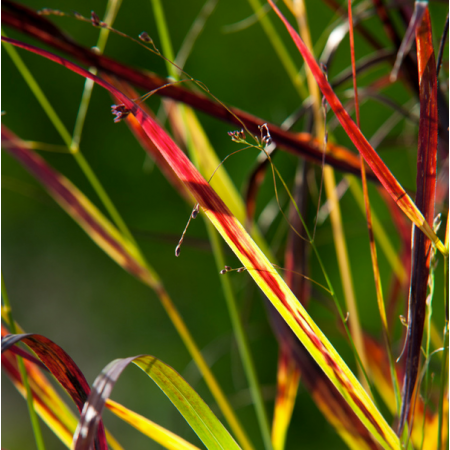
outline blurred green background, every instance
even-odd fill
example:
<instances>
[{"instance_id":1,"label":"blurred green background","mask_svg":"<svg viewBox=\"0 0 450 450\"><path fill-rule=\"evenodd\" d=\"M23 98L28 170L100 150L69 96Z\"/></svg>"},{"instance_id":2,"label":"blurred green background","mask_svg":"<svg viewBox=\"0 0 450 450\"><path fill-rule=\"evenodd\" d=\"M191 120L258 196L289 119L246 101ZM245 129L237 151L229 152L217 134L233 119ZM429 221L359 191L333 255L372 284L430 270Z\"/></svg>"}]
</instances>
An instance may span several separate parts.
<instances>
[{"instance_id":1,"label":"blurred green background","mask_svg":"<svg viewBox=\"0 0 450 450\"><path fill-rule=\"evenodd\" d=\"M104 254L14 159L3 153L2 163L2 249L3 271L15 318L27 332L39 333L55 341L72 356L90 383L112 359L141 354L152 354L178 370L217 413L214 403L183 345L154 293L129 275ZM173 253L191 211L155 167L149 169L144 153L124 123L114 124L110 111L111 99L105 90L95 87L80 148L133 233L151 265L156 269L233 405L257 448L263 447L233 335L213 255L208 249L206 228L200 219L189 227L188 236L202 240L207 246L186 243L179 259ZM208 20L186 64L186 71L207 85L220 100L278 124L299 107L300 100L258 22L234 34L225 32L225 27L253 15L247 1L221 0ZM247 274L230 274L249 335L270 418L272 417L278 350L258 291ZM380 338L380 325L375 296L365 220L350 193L346 193L341 204L357 298L363 329ZM2 66L3 122L22 138L56 144L63 143L8 56L3 51ZM167 399L146 375L134 367L127 369L113 391L112 398L199 445L203 446ZM72 131L84 83L82 78L35 55L19 52L68 129ZM287 448L346 448L301 385L288 437ZM33 448L33 438L25 403L4 375L2 379L2 447L11 449ZM151 1L123 1L114 27L134 37L146 30L160 49ZM111 34L104 53L125 63L166 76L165 62L128 40ZM204 2L168 0L163 3L174 47L177 52ZM405 187L414 190L416 141L407 147L385 144L380 149L381 156ZM354 370L354 361L330 311L324 305L322 292L316 300L314 291L309 311ZM43 153L44 158L80 188L103 211L102 206L71 155ZM317 229L317 244L339 298L343 301L329 219ZM105 424L125 448L161 448L106 411ZM30 8L56 8L89 16L92 9L102 18L107 2L103 0L25 1ZM226 134L235 127L198 114L220 159L238 148ZM241 192L257 157L255 149L230 157L225 166ZM313 42L317 42L334 18L332 11L320 1L306 1ZM92 47L96 42L99 30L68 17L49 18L85 46ZM391 113L390 109L370 100L361 106L362 131L370 138ZM282 258L287 227L278 215L267 231L268 241L274 243L278 258ZM399 240L386 208L371 186L373 207L398 248ZM348 38L344 40L328 73L331 79L350 65ZM274 161L287 181L292 184L297 158L280 152ZM436 42L440 37L447 10L446 4L432 4L432 16ZM274 196L272 179L268 176L258 199L257 217ZM443 324L442 283L438 273L434 315L439 331ZM299 68L303 62L273 13L269 14ZM399 82L385 93L402 105L412 97ZM391 269L379 250L381 273L385 295L389 292ZM385 63L359 80L362 86L390 70ZM390 48L379 21L368 18L365 23ZM356 53L357 59L372 52L371 48L357 34ZM61 448L61 443L43 426L47 449ZM403 122L390 135L415 132L411 124ZM334 131L337 142L354 149L341 129ZM311 272L316 280L322 281L316 262L311 257ZM31 42L29 38L6 28L7 35ZM227 264L238 268L238 260L228 251ZM148 102L156 112L160 105L156 95ZM396 350L401 345L399 325L394 342ZM342 97L351 86L348 82L338 91ZM309 223L313 223L315 206L311 207ZM305 125L301 122L295 129L302 132Z\"/></svg>"}]
</instances>

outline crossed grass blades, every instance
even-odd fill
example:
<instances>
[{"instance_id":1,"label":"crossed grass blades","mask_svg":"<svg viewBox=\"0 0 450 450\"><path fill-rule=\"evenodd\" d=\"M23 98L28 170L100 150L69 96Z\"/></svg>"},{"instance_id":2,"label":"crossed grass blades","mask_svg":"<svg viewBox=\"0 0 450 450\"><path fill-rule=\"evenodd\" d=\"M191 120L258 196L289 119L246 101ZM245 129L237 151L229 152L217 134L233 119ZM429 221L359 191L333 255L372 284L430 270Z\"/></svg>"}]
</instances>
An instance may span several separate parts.
<instances>
[{"instance_id":1,"label":"crossed grass blades","mask_svg":"<svg viewBox=\"0 0 450 450\"><path fill-rule=\"evenodd\" d=\"M348 135L369 165L368 177L379 182L408 219L415 225L406 338L405 368L395 367L390 354L390 340L386 339L387 349L379 346L366 336L362 348L355 346L346 324L348 318L339 311L353 351L373 348L368 360L356 354L367 390L373 383L398 421L392 428L372 401L372 391L367 392L305 310L310 291L307 260L310 249L320 262L317 248L304 220L305 208L300 193L296 194L298 214L290 213L290 239L286 248L286 285L275 269L274 258L260 249L267 247L255 227L257 246L242 226L244 208L237 194L232 194L236 211L231 212L223 202L227 194L217 194L147 110L124 93L130 88L115 82L111 75L119 76L122 80L151 88L151 93L166 95L241 126L247 131L232 133L233 140L262 151L271 167L276 190L276 175L280 175L268 152L272 142L317 163L324 163L323 148L327 148L326 163L351 173L358 173L360 161L348 150L305 133L295 134L233 108L160 78L144 74L79 46L46 19L12 2L5 2L5 23L108 73L108 81L51 52L5 37L3 41L54 61L106 88L119 101L113 107L117 122L126 119L146 150L152 153L163 171L181 195L196 202L242 263L242 268L254 279L268 301L269 313L280 344L280 357L278 369L278 391L271 436L260 387L238 317L233 323L246 369L265 447L284 448L300 373L318 406L351 448L399 448L403 445L421 448L433 448L446 442L449 430L443 425L448 409L446 360L448 356L447 324L444 329L442 365L437 399L431 406L428 369L431 357L430 342L433 329L431 302L434 290L434 274L438 251L444 255L444 279L448 274L448 224L445 243L436 235L435 210L436 174L439 122L438 105L444 94L437 87L437 71L428 9L421 3L408 23L416 37L417 62L405 50L411 37L400 42L382 2L375 2L375 9L398 49L397 61L405 58L405 67L413 67L419 77L410 74L404 78L417 93L420 104L419 140L417 163L417 194L415 203L393 175L347 113L311 52L281 12L272 4L308 65L324 96ZM24 141L2 126L2 146L32 173L56 200L114 261L157 292L184 342L197 364L241 447L249 449L253 446L207 365L154 270L149 266L127 228L109 204L109 212L116 224L111 223L76 187L37 156L31 143ZM107 448L100 418L101 411L117 378L129 362L135 362L149 374L156 370L157 383L165 392L208 448L233 448L238 446L207 406L175 372L153 357L135 357L116 361L107 366L94 384L91 397L85 379L64 351L64 362L51 369L58 356L52 356L44 362L66 389L69 383L59 375L65 373L81 394L73 397L81 413L81 420L75 433L74 448L88 448L94 440L96 448ZM64 413L48 412L58 401L54 395L45 400L33 387L39 375L30 368L39 361L22 350L16 349L17 361L9 353L15 340L24 339L43 361L50 351L37 351L36 340L47 349L56 346L40 335L4 337L6 365L9 374L24 395L34 394L36 409L54 430L67 437L73 430L62 425ZM199 123L190 111L174 105L168 113L174 133L190 152L191 159L198 163L200 152L194 148L208 146ZM144 420L141 429L167 448L189 448L190 444L180 439L173 443L173 434L160 428L152 434L152 425ZM26 360L31 386L12 369L23 356ZM93 12L90 19L75 16L105 30L113 30ZM304 11L288 3L300 23L300 31L305 30ZM335 292L322 264L327 291L340 308ZM400 409L395 388L396 378L403 379L402 405ZM423 329L426 333L425 361L419 366ZM10 306L5 304L4 319L15 329ZM141 39L160 55L148 34L141 34ZM305 184L306 169L299 170L297 187ZM378 46L359 23L356 30ZM426 388L424 400L418 395L424 376ZM218 173L217 178L226 186L226 175ZM208 88L187 75L209 95ZM44 10L45 14L65 15L59 11ZM264 130L260 138L251 135L259 129ZM356 67L353 63L353 77L356 86ZM214 244L217 260L220 248ZM254 138L255 144L247 141L247 136ZM226 266L222 273L226 274L232 270ZM210 165L214 155L207 153ZM377 348L383 356L375 358ZM192 217L200 210L196 205ZM262 19L265 29L268 18ZM351 317L352 324L359 319ZM384 304L380 309L383 318Z\"/></svg>"}]
</instances>

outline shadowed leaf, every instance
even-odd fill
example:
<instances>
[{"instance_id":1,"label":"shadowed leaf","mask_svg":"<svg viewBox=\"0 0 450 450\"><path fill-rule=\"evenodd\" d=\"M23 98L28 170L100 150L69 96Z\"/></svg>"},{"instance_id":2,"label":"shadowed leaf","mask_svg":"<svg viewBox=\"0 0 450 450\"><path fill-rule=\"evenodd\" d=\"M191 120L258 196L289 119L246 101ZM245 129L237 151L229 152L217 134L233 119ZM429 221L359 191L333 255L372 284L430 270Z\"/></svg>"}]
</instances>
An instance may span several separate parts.
<instances>
[{"instance_id":1,"label":"shadowed leaf","mask_svg":"<svg viewBox=\"0 0 450 450\"><path fill-rule=\"evenodd\" d=\"M331 344L297 300L262 252L254 243L244 229L187 158L154 120L122 93L101 79L71 62L44 50L3 37L4 41L41 55L85 77L91 78L98 84L107 89L121 101L123 105L117 105L117 111L121 110L131 112L141 124L146 133L158 148L203 209L205 213L254 279L308 350L357 415L384 448L398 449L400 444L396 435L386 422L358 381Z\"/></svg>"},{"instance_id":2,"label":"shadowed leaf","mask_svg":"<svg viewBox=\"0 0 450 450\"><path fill-rule=\"evenodd\" d=\"M11 346L19 342L23 342L33 350L36 354L71 397L81 414L84 404L90 393L90 388L84 376L78 367L66 352L60 347L50 340L43 336L35 334L22 334L18 335L9 335L2 338L2 353L6 351ZM95 436L95 448L107 450L107 446L104 428L101 421Z\"/></svg>"},{"instance_id":3,"label":"shadowed leaf","mask_svg":"<svg viewBox=\"0 0 450 450\"><path fill-rule=\"evenodd\" d=\"M438 121L437 114L437 89L436 66L434 54L429 11L425 10L421 24L416 29L416 39L418 60L420 96L420 112L419 139L417 161L417 182L416 205L422 211L425 218L432 227L435 208ZM432 248L430 240L413 227L413 243L411 281L408 312L408 325L406 351L405 375L403 389L403 401L399 426L400 434L409 415L411 403L416 384L418 374L426 306L428 281Z\"/></svg>"}]
</instances>

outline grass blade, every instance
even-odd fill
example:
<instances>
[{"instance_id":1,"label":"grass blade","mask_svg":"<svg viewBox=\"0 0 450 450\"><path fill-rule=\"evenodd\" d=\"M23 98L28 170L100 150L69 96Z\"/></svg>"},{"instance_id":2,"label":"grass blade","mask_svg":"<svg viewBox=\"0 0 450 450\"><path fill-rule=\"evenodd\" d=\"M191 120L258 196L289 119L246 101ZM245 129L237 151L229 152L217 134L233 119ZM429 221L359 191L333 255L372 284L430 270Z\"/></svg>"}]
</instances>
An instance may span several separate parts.
<instances>
[{"instance_id":1,"label":"grass blade","mask_svg":"<svg viewBox=\"0 0 450 450\"><path fill-rule=\"evenodd\" d=\"M184 417L208 449L214 450L233 449L237 450L240 448L235 442L224 427L194 390L186 382L182 377L171 368L156 358L148 355L139 356L116 360L107 365L94 382L92 391L83 409L80 422L74 437L74 450L87 450L90 446L98 424L101 419L101 415L106 400L109 396L116 382L125 368L132 362L142 369L158 385Z\"/></svg>"},{"instance_id":2,"label":"grass blade","mask_svg":"<svg viewBox=\"0 0 450 450\"><path fill-rule=\"evenodd\" d=\"M301 372L296 363L291 356L290 352L284 349L280 345L280 351L277 372L277 394L275 404L272 427L272 441L274 450L284 450L288 430L291 420L293 410L295 403Z\"/></svg>"},{"instance_id":3,"label":"grass blade","mask_svg":"<svg viewBox=\"0 0 450 450\"><path fill-rule=\"evenodd\" d=\"M72 398L81 413L84 404L90 393L90 388L84 376L78 367L70 357L63 349L47 338L43 336L35 334L18 334L14 335L9 335L2 338L2 353L16 343L21 341L31 348ZM107 446L103 423L101 422L95 435L96 449L101 450L107 450Z\"/></svg>"},{"instance_id":4,"label":"grass blade","mask_svg":"<svg viewBox=\"0 0 450 450\"><path fill-rule=\"evenodd\" d=\"M342 104L329 84L317 63L299 36L293 28L275 5L269 0L274 10L283 22L300 52L313 73L320 88L344 129L382 184L397 204L407 216L433 243L438 248L441 253L445 254L446 250L442 243L414 203L386 166L374 149L370 145L357 126L353 121L345 110Z\"/></svg>"},{"instance_id":5,"label":"grass blade","mask_svg":"<svg viewBox=\"0 0 450 450\"><path fill-rule=\"evenodd\" d=\"M143 434L147 436L168 450L199 450L197 447L175 434L135 412L114 401L107 399L105 406L114 414L138 430Z\"/></svg>"},{"instance_id":6,"label":"grass blade","mask_svg":"<svg viewBox=\"0 0 450 450\"><path fill-rule=\"evenodd\" d=\"M127 97L108 83L69 61L44 50L10 39L2 38L10 43L48 58L85 77L89 77L108 90L123 102L123 107L135 116L149 137L156 145L179 177L194 196L208 217L254 279L280 313L363 423L385 449L400 449L399 440L353 374L331 344L297 300L262 252L254 243L240 224L187 158L158 124Z\"/></svg>"},{"instance_id":7,"label":"grass blade","mask_svg":"<svg viewBox=\"0 0 450 450\"><path fill-rule=\"evenodd\" d=\"M429 12L426 9L420 26L416 28L416 38L420 87L420 108L419 141L417 161L417 184L416 203L418 208L422 211L431 227L434 220L436 181L437 141L438 137L436 64L434 55ZM430 239L413 229L413 246L410 296L408 311L408 325L406 351L406 366L402 397L403 401L399 425L399 434L403 429L404 425L409 416L410 406L418 375L425 315L428 281L430 269L431 249Z\"/></svg>"},{"instance_id":8,"label":"grass blade","mask_svg":"<svg viewBox=\"0 0 450 450\"><path fill-rule=\"evenodd\" d=\"M207 384L232 429L244 447L248 450L252 450L252 445L220 387L192 337L187 327L165 289L158 276L142 257L138 248L124 237L117 230L100 212L71 182L48 166L44 160L24 146L22 141L9 130L2 125L2 146L17 159L42 183L61 206L112 259L127 271L153 289L156 293L192 357L195 361Z\"/></svg>"},{"instance_id":9,"label":"grass blade","mask_svg":"<svg viewBox=\"0 0 450 450\"><path fill-rule=\"evenodd\" d=\"M131 68L112 59L96 53L77 44L45 18L26 8L14 6L7 0L1 3L5 8L2 15L2 22L26 33L57 49L67 53L84 63L102 70L147 91L153 91L167 84L168 80L138 69ZM322 164L323 152L323 144L315 139L308 133L291 133L283 130L274 124L233 107L226 108L204 95L188 90L176 85L171 85L162 90L156 91L157 95L161 95L182 102L219 119L240 127L244 124L251 132L259 134L258 126L268 122L270 131L278 146L296 155L304 157L318 164ZM360 165L359 158L353 153L343 147L329 144L328 146L327 163L340 170L360 176ZM377 181L376 177L369 167L367 175L370 180Z\"/></svg>"},{"instance_id":10,"label":"grass blade","mask_svg":"<svg viewBox=\"0 0 450 450\"><path fill-rule=\"evenodd\" d=\"M29 378L36 410L43 420L67 447L71 448L74 433L77 426L78 420L49 382L40 369L48 370L40 360L26 353L31 359L25 362ZM197 450L199 449L173 433L118 403L108 399L105 405L110 411L121 419L169 450ZM13 352L16 347L12 346L7 352L2 353L2 367L21 394L25 396L26 394L17 365L17 359ZM105 431L109 446L114 450L124 450L106 429ZM10 334L2 325L2 337Z\"/></svg>"}]
</instances>

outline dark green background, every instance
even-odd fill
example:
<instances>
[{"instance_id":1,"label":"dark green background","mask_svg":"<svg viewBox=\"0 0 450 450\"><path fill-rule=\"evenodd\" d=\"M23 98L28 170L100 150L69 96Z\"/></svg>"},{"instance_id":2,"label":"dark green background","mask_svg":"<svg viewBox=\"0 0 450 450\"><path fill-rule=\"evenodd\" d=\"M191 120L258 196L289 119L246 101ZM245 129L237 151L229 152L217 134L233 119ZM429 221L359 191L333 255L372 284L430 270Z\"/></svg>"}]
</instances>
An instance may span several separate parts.
<instances>
[{"instance_id":1,"label":"dark green background","mask_svg":"<svg viewBox=\"0 0 450 450\"><path fill-rule=\"evenodd\" d=\"M103 253L17 162L5 153L2 159L3 271L15 318L26 331L42 334L56 342L73 357L90 383L112 359L145 353L155 355L179 371L207 402L214 405L189 356L154 293L124 271ZM135 232L141 249L160 276L200 347L213 364L213 369L258 449L263 446L233 337L217 270L211 251L186 244L177 260L173 252L191 210L170 186L156 167L150 171L143 170L145 155L124 123L114 124L110 111L111 99L105 90L95 87L80 148L130 228ZM218 98L277 124L300 106L300 101L271 46L258 23L238 33L224 34L223 27L253 14L246 1L221 1L208 21L185 67L188 73L205 83ZM248 275L231 274L251 343L260 379L267 395L268 416L272 417L276 375L277 348L258 292ZM7 55L3 51L2 65L3 122L22 138L60 145L60 138ZM342 199L342 212L363 328L379 338L380 323L376 305L365 220L349 192ZM115 387L112 398L201 446L202 445L172 405L145 374L133 367L127 370ZM84 83L82 78L35 55L20 53L70 132L73 128ZM286 448L345 448L344 444L321 415L301 385ZM2 383L3 428L2 447L12 449L33 448L33 439L25 403L5 376ZM114 26L134 38L145 29L160 46L150 1L124 1ZM105 53L126 63L166 75L164 62L130 41L111 34ZM171 0L163 2L174 47L177 51L204 2ZM384 145L379 152L404 186L415 190L415 143L406 149ZM70 155L44 154L46 160L70 179L103 210L94 192ZM352 355L336 328L332 313L313 298L309 311L354 369ZM198 114L220 159L238 148L225 133L235 127ZM343 299L329 222L318 228L317 244L342 303ZM105 423L125 448L160 448L106 411ZM92 9L102 18L106 1L35 1L25 2L34 9L45 7L78 11L88 17ZM99 30L70 18L50 17L54 22L87 47L95 44ZM392 112L374 101L362 104L361 117L363 132L370 137ZM315 43L332 20L332 13L322 2L306 1L312 36ZM239 189L243 188L256 156L254 150L233 156L225 165ZM372 204L398 248L399 242L386 208L371 186ZM292 155L280 153L274 160L288 182L292 182L296 160ZM344 41L330 69L330 79L349 65L348 39ZM433 4L432 15L436 42L440 35L448 6ZM302 60L275 16L270 15L299 68ZM273 197L273 187L268 176L258 201L258 214ZM412 95L398 83L386 93L403 105ZM435 315L439 330L442 324L442 285L438 273ZM384 293L389 291L391 270L379 250ZM188 236L207 240L206 228L200 219L189 228ZM366 23L384 43L389 44L378 21L370 18ZM390 69L386 64L359 80L362 86ZM43 426L47 449L61 448L61 443ZM356 58L367 55L372 49L357 35ZM280 226L286 228L279 216L267 233L270 242ZM353 149L343 131L337 128L334 136L338 142ZM393 137L412 127L403 123L394 129ZM313 259L311 272L316 280L323 280ZM226 262L237 268L238 261L229 251ZM7 35L32 42L27 38L5 28ZM157 109L160 101L154 97L149 104ZM352 88L348 83L339 92Z\"/></svg>"}]
</instances>

